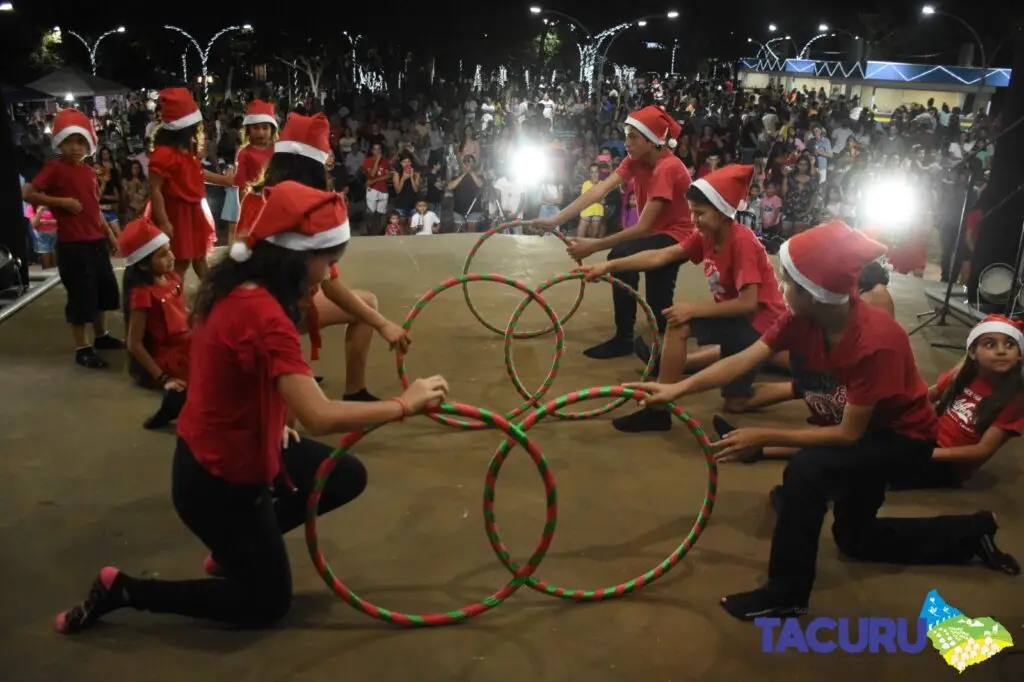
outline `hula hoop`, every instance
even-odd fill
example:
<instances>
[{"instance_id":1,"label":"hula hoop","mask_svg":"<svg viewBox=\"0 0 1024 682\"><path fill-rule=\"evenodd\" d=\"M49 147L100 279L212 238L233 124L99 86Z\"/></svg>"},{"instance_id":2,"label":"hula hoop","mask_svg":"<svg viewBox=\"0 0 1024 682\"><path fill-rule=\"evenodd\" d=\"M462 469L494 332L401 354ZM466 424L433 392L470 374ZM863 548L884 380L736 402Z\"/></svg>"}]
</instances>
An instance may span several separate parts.
<instances>
[{"instance_id":1,"label":"hula hoop","mask_svg":"<svg viewBox=\"0 0 1024 682\"><path fill-rule=\"evenodd\" d=\"M623 290L631 296L641 308L653 332L653 339L649 360L643 371L641 381L647 381L657 364L660 352L661 340L655 315L646 300L634 289L620 280L604 274L599 279ZM619 397L603 406L592 410L573 412L567 412L561 408L551 413L560 419L573 420L583 420L604 415L616 409L628 401L628 397ZM584 280L585 275L579 269L549 278L533 291L540 294L556 284L573 279ZM525 399L529 400L530 395L522 385L511 361L510 353L506 352L506 370L518 393ZM530 298L525 298L514 311L510 320L508 329L512 329L529 304ZM510 344L511 339L506 330L506 349Z\"/></svg>"},{"instance_id":2,"label":"hula hoop","mask_svg":"<svg viewBox=\"0 0 1024 682\"><path fill-rule=\"evenodd\" d=\"M491 237L501 232L504 228L522 225L522 221L512 221L498 226L487 231L480 236L469 252L463 267L462 275L469 274L472 261L484 243ZM506 331L495 326L485 320L472 301L468 285L464 283L463 288L464 297L471 313L485 328L499 335L505 335ZM547 329L528 331L513 331L512 339L521 340L540 337L558 329L557 325L553 324ZM581 279L579 292L574 303L568 312L558 320L558 324L563 325L570 320L582 303L586 282ZM548 232L556 237L568 247L569 243L567 238L555 229ZM582 261L576 261L577 265L582 265Z\"/></svg>"},{"instance_id":3,"label":"hula hoop","mask_svg":"<svg viewBox=\"0 0 1024 682\"><path fill-rule=\"evenodd\" d=\"M525 566L518 568L510 581L502 588L484 600L447 612L412 614L391 610L378 606L359 596L338 579L319 548L316 523L319 503L326 481L336 466L338 458L369 433L384 424L377 425L364 430L350 433L343 437L338 447L317 471L313 489L308 499L305 532L308 549L317 572L332 591L356 610L377 619L405 626L418 627L456 624L495 608L520 588L537 569L550 547L557 523L557 491L555 479L544 456L523 430L502 417L481 408L455 403L443 403L436 409L452 414L457 414L488 423L504 432L510 441L515 441L526 449L537 468L544 483L547 504L546 519L541 539ZM497 475L497 470L488 473L488 481L493 481ZM493 503L493 486L490 496Z\"/></svg>"},{"instance_id":4,"label":"hula hoop","mask_svg":"<svg viewBox=\"0 0 1024 682\"><path fill-rule=\"evenodd\" d=\"M701 448L707 465L708 476L704 502L688 535L670 555L651 570L622 584L591 590L554 586L529 574L524 583L533 590L553 596L576 601L598 601L624 596L652 583L670 571L692 548L706 527L713 508L717 492L717 468L711 444L698 422L679 406L671 405L671 413L690 429ZM506 439L497 449L490 463L486 481L483 507L485 527L491 546L500 562L515 576L521 576L522 568L514 562L500 537L494 511L494 485L501 468L513 446L512 439ZM632 397L642 391L621 386L604 386L573 392L556 398L531 413L518 427L525 433L545 416L557 409L580 401L611 396Z\"/></svg>"},{"instance_id":5,"label":"hula hoop","mask_svg":"<svg viewBox=\"0 0 1024 682\"><path fill-rule=\"evenodd\" d=\"M538 404L554 382L565 352L565 343L564 332L555 312L542 296L525 284L503 275L470 273L450 278L440 283L421 297L409 312L402 328L408 331L414 321L430 301L443 292L461 284L476 281L487 281L501 283L519 290L527 295L524 301L536 300L551 320L555 331L556 351L551 367L540 388L532 394L521 393L527 402L502 416L507 420L513 420ZM491 424L478 420L463 420L437 414L433 411L425 414L428 418L445 425L466 430L490 429ZM511 378L516 371L512 362L511 335L506 329L504 348L506 370ZM409 380L405 365L405 355L399 354L396 357L398 375L403 388L409 388ZM516 374L514 380L518 391L521 385ZM514 329L514 320L509 321L509 329Z\"/></svg>"}]
</instances>

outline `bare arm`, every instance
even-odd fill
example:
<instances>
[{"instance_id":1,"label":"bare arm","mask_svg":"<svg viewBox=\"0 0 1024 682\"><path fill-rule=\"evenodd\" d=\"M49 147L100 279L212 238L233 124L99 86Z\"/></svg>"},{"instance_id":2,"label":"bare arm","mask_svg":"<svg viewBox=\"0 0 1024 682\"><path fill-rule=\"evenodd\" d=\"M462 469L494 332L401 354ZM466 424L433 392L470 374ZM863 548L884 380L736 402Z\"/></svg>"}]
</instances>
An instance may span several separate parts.
<instances>
[{"instance_id":1,"label":"bare arm","mask_svg":"<svg viewBox=\"0 0 1024 682\"><path fill-rule=\"evenodd\" d=\"M210 184L226 187L230 187L234 186L234 173L222 174L214 173L204 169L204 182Z\"/></svg>"},{"instance_id":2,"label":"bare arm","mask_svg":"<svg viewBox=\"0 0 1024 682\"><path fill-rule=\"evenodd\" d=\"M173 232L173 227L170 223L166 210L162 189L164 182L163 177L153 173L150 177L150 194L151 210L154 223L162 230L169 235Z\"/></svg>"},{"instance_id":3,"label":"bare arm","mask_svg":"<svg viewBox=\"0 0 1024 682\"><path fill-rule=\"evenodd\" d=\"M740 353L723 359L715 363L703 370L675 384L679 396L700 393L723 386L753 370L772 357L775 353L767 344L759 340Z\"/></svg>"},{"instance_id":4,"label":"bare arm","mask_svg":"<svg viewBox=\"0 0 1024 682\"><path fill-rule=\"evenodd\" d=\"M365 426L400 419L405 415L404 406L397 400L388 400L376 402L335 401L327 399L312 376L301 374L288 374L277 378L277 386L289 408L290 413L314 436L318 436L355 430Z\"/></svg>"},{"instance_id":5,"label":"bare arm","mask_svg":"<svg viewBox=\"0 0 1024 682\"><path fill-rule=\"evenodd\" d=\"M602 200L624 181L617 173L613 172L609 177L593 186L556 215L546 220L555 225L564 223L578 216L580 212L592 204Z\"/></svg>"},{"instance_id":6,"label":"bare arm","mask_svg":"<svg viewBox=\"0 0 1024 682\"><path fill-rule=\"evenodd\" d=\"M741 289L737 298L720 302L708 302L693 304L693 318L718 318L747 316L753 314L758 308L758 284L748 284Z\"/></svg>"},{"instance_id":7,"label":"bare arm","mask_svg":"<svg viewBox=\"0 0 1024 682\"><path fill-rule=\"evenodd\" d=\"M803 448L825 446L849 446L861 439L866 432L875 408L871 406L852 405L848 403L844 409L842 422L836 425L795 429L772 429L763 444L767 446L777 446Z\"/></svg>"},{"instance_id":8,"label":"bare arm","mask_svg":"<svg viewBox=\"0 0 1024 682\"><path fill-rule=\"evenodd\" d=\"M599 251L609 249L623 242L642 237L650 233L658 217L668 202L662 199L650 199L645 205L636 225L630 227L608 236L597 240L594 251Z\"/></svg>"},{"instance_id":9,"label":"bare arm","mask_svg":"<svg viewBox=\"0 0 1024 682\"><path fill-rule=\"evenodd\" d=\"M939 447L934 450L932 458L940 461L974 463L982 464L992 457L1009 439L1011 434L998 427L993 426L986 429L978 444L947 448Z\"/></svg>"},{"instance_id":10,"label":"bare arm","mask_svg":"<svg viewBox=\"0 0 1024 682\"><path fill-rule=\"evenodd\" d=\"M681 261L687 258L686 250L679 243L671 246L659 249L646 250L620 259L609 260L606 265L608 273L632 272L636 271L640 272L654 270L676 261Z\"/></svg>"},{"instance_id":11,"label":"bare arm","mask_svg":"<svg viewBox=\"0 0 1024 682\"><path fill-rule=\"evenodd\" d=\"M414 173L410 178L415 193L419 194L420 188L421 176L417 173Z\"/></svg>"},{"instance_id":12,"label":"bare arm","mask_svg":"<svg viewBox=\"0 0 1024 682\"><path fill-rule=\"evenodd\" d=\"M330 279L323 282L321 286L323 292L326 297L344 311L355 317L360 321L376 329L380 329L387 321L380 313L368 305L339 279Z\"/></svg>"},{"instance_id":13,"label":"bare arm","mask_svg":"<svg viewBox=\"0 0 1024 682\"><path fill-rule=\"evenodd\" d=\"M37 189L30 183L26 183L22 190L22 197L24 201L35 206L45 205L51 208L55 208L67 210L68 199L49 195Z\"/></svg>"}]
</instances>

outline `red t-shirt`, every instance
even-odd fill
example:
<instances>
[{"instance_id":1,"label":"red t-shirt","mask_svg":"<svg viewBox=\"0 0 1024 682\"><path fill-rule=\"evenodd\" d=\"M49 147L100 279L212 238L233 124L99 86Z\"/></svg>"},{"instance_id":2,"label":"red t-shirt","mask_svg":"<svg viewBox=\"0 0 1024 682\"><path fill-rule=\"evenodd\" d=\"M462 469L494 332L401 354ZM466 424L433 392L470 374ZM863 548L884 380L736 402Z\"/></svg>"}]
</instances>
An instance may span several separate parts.
<instances>
[{"instance_id":1,"label":"red t-shirt","mask_svg":"<svg viewBox=\"0 0 1024 682\"><path fill-rule=\"evenodd\" d=\"M691 261L696 264L703 262L704 269L713 297L717 303L737 299L742 288L749 285L757 285L758 307L749 320L757 332L764 334L787 310L779 286L775 271L762 244L748 227L734 221L724 242L716 248L715 237L695 231L682 245Z\"/></svg>"},{"instance_id":2,"label":"red t-shirt","mask_svg":"<svg viewBox=\"0 0 1024 682\"><path fill-rule=\"evenodd\" d=\"M623 181L633 180L638 211L641 216L646 203L651 199L660 199L667 202L658 216L652 229L651 234L668 234L681 243L695 231L690 210L685 195L691 184L691 178L681 160L667 151L662 153L653 167L634 161L629 157L624 158L616 172Z\"/></svg>"},{"instance_id":3,"label":"red t-shirt","mask_svg":"<svg viewBox=\"0 0 1024 682\"><path fill-rule=\"evenodd\" d=\"M269 163L274 153L273 146L265 148L257 148L247 144L238 151L236 159L235 185L240 188L244 188L258 180Z\"/></svg>"},{"instance_id":4,"label":"red t-shirt","mask_svg":"<svg viewBox=\"0 0 1024 682\"><path fill-rule=\"evenodd\" d=\"M154 345L158 347L172 337L190 332L186 307L180 278L175 273L168 273L164 284L157 283L134 287L131 292L130 301L130 310L147 310L147 332L153 339Z\"/></svg>"},{"instance_id":5,"label":"red t-shirt","mask_svg":"<svg viewBox=\"0 0 1024 682\"><path fill-rule=\"evenodd\" d=\"M193 154L182 149L165 145L157 145L150 154L149 173L158 175L164 180L161 191L164 197L175 199L190 203L198 203L206 199L206 193L203 168L198 158Z\"/></svg>"},{"instance_id":6,"label":"red t-shirt","mask_svg":"<svg viewBox=\"0 0 1024 682\"><path fill-rule=\"evenodd\" d=\"M832 350L827 349L823 330L809 317L796 317L788 310L761 339L775 352L789 351L794 380L804 389L804 399L811 411L825 423L840 423L846 403L865 406L875 405L868 432L894 432L913 439L931 440L936 437L937 420L934 409L928 399L928 387L919 374L907 333L887 312L862 302L858 297L852 295L847 328L840 342Z\"/></svg>"},{"instance_id":7,"label":"red t-shirt","mask_svg":"<svg viewBox=\"0 0 1024 682\"><path fill-rule=\"evenodd\" d=\"M85 164L75 164L59 158L46 163L30 184L42 193L55 197L76 199L83 208L77 215L53 206L49 207L57 222L57 240L63 242L92 241L107 238L107 232L101 223L98 196L97 176L93 168Z\"/></svg>"},{"instance_id":8,"label":"red t-shirt","mask_svg":"<svg viewBox=\"0 0 1024 682\"><path fill-rule=\"evenodd\" d=\"M378 161L371 157L364 160L363 169L367 175L367 179L381 175L387 175L391 168L390 163L387 159L383 158ZM387 177L370 185L369 188L383 193L388 192ZM376 164L378 169L375 174L373 169Z\"/></svg>"},{"instance_id":9,"label":"red t-shirt","mask_svg":"<svg viewBox=\"0 0 1024 682\"><path fill-rule=\"evenodd\" d=\"M976 377L953 401L945 413L938 417L938 447L957 447L973 445L979 443L983 434L975 432L975 417L976 409L981 400L992 394L993 390L988 381L981 377ZM999 428L1014 436L1019 436L1024 430L1024 399L1019 398L1007 404L990 426ZM954 368L941 375L936 383L936 387L940 394L944 393L956 377L958 369Z\"/></svg>"},{"instance_id":10,"label":"red t-shirt","mask_svg":"<svg viewBox=\"0 0 1024 682\"><path fill-rule=\"evenodd\" d=\"M276 385L277 378L289 374L313 374L302 353L298 331L276 299L266 289L238 287L215 305L210 315L197 325L192 338L189 398L177 422L179 435L188 445L199 463L211 473L233 483L270 485L280 471L281 435L287 419L287 407Z\"/></svg>"}]
</instances>

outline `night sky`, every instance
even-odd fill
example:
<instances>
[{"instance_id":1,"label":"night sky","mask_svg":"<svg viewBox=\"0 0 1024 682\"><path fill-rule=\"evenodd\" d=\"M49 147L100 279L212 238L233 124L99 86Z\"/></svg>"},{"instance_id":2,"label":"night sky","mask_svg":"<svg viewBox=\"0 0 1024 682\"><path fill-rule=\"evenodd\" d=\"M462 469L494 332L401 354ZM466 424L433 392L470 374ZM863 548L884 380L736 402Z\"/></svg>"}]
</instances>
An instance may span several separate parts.
<instances>
[{"instance_id":1,"label":"night sky","mask_svg":"<svg viewBox=\"0 0 1024 682\"><path fill-rule=\"evenodd\" d=\"M172 4L117 0L14 0L17 12L0 16L0 77L5 83L24 83L28 76L25 55L37 44L43 28L57 24L93 37L122 23L129 30L104 42L100 59L106 76L136 81L159 63L170 69L183 50L177 39L159 27L171 22L193 33L203 43L223 25L253 23L258 35L248 47L253 58L271 59L275 48L311 37L328 43L344 30L363 34L383 48L419 56L429 54L449 63L460 58L492 68L513 59L544 26L528 11L531 1L401 0L362 3L340 2L278 3L297 10L255 12L242 3L180 1ZM791 34L800 45L814 35L820 22L861 35L872 21L882 31L899 30L886 40L887 58L894 61L954 63L960 43L972 41L969 32L953 19L938 16L925 19L920 16L921 2L867 0L838 2L783 0L771 3L746 0L731 3L634 0L618 8L605 2L554 0L538 5L572 14L595 32L621 22L674 9L682 14L674 21L652 21L645 29L633 29L618 39L610 59L647 69L667 71L668 57L646 50L643 43L680 41L679 61L692 67L700 57L734 58L754 54L745 38L766 39L769 22L779 25L778 35ZM994 0L936 3L936 7L959 13L978 30L991 51L1002 41L1024 10L1011 8L1017 3ZM842 60L845 43L840 39L819 43L822 52ZM89 66L83 47L65 46L65 61ZM994 65L1009 65L1012 42L999 53ZM575 49L566 50L561 59L569 66L575 57ZM211 62L230 56L213 54ZM336 38L340 50L346 43Z\"/></svg>"}]
</instances>

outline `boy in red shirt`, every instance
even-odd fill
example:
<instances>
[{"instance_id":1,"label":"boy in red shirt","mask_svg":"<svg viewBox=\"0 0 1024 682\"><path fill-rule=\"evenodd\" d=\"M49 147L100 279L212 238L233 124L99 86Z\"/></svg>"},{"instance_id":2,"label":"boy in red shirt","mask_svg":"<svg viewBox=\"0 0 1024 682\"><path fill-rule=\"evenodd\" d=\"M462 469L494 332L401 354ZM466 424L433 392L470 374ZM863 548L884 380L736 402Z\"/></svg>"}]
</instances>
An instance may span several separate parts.
<instances>
[{"instance_id":1,"label":"boy in red shirt","mask_svg":"<svg viewBox=\"0 0 1024 682\"><path fill-rule=\"evenodd\" d=\"M661 268L688 260L702 265L714 298L714 303L680 303L665 310L669 325L665 333L663 354L658 371L658 382L669 383L680 380L686 361L688 338L693 335L701 346L719 346L723 359L741 352L756 342L786 312L773 267L764 248L752 230L734 220L738 205L746 196L753 174L753 166L731 165L693 183L686 195L698 231L682 243L585 268L591 280L607 273ZM657 407L648 407L613 421L614 428L626 432L664 431L671 428L672 418L668 411ZM754 393L753 383L759 369L755 366L722 388L726 411L742 411Z\"/></svg>"},{"instance_id":2,"label":"boy in red shirt","mask_svg":"<svg viewBox=\"0 0 1024 682\"><path fill-rule=\"evenodd\" d=\"M586 208L602 201L612 190L633 179L640 218L638 224L600 239L579 238L570 240L569 255L578 261L600 251L609 250L608 261L624 258L643 251L663 248L680 243L695 231L685 197L690 185L690 176L680 159L672 153L682 128L662 108L650 106L630 114L626 121L626 157L613 174L592 187L554 216L534 221L532 225L550 229L574 219ZM615 287L613 293L616 334L612 339L584 351L587 356L596 359L607 359L632 355L637 304L629 294ZM659 331L664 331L666 325L663 311L672 305L679 262L672 262L663 266L644 270L646 299L658 320ZM618 279L639 291L639 272L625 269Z\"/></svg>"},{"instance_id":3,"label":"boy in red shirt","mask_svg":"<svg viewBox=\"0 0 1024 682\"><path fill-rule=\"evenodd\" d=\"M389 160L382 157L382 145L378 142L373 143L370 156L364 161L363 170L366 176L366 215L368 222L368 235L383 235L389 199L388 184L391 168Z\"/></svg>"},{"instance_id":4,"label":"boy in red shirt","mask_svg":"<svg viewBox=\"0 0 1024 682\"><path fill-rule=\"evenodd\" d=\"M116 310L120 307L119 287L110 261L110 254L117 251L117 238L100 213L96 173L85 161L86 157L94 155L97 148L97 139L89 119L77 109L65 109L54 119L52 143L61 153L60 158L48 162L34 179L23 187L23 198L28 204L49 206L57 222L57 238L58 272L67 293L66 320L71 326L76 347L75 362L81 366L94 369L106 368L110 365L97 354L95 350L120 350L125 348L124 342L110 335L106 327L105 311ZM89 342L86 327L91 324L93 328L93 342Z\"/></svg>"},{"instance_id":5,"label":"boy in red shirt","mask_svg":"<svg viewBox=\"0 0 1024 682\"><path fill-rule=\"evenodd\" d=\"M814 580L819 536L829 502L833 502L833 537L843 554L860 560L904 564L964 564L977 557L994 569L1016 562L995 547L996 520L990 512L929 518L878 518L888 484L894 477L927 465L936 441L936 415L928 399L928 388L918 372L907 333L887 312L862 302L853 292L863 267L883 254L886 248L838 221L813 228L790 239L780 250L785 302L790 309L761 340L746 350L674 385L638 384L650 394L640 400L644 404L662 404L730 382L784 349L805 371L817 371L834 381L835 389L828 397L843 414L840 424L793 429L743 428L729 432L719 442L718 460L725 461L754 446L785 446L801 448L785 469L765 588L723 597L722 606L739 620L792 617L806 613Z\"/></svg>"}]
</instances>

